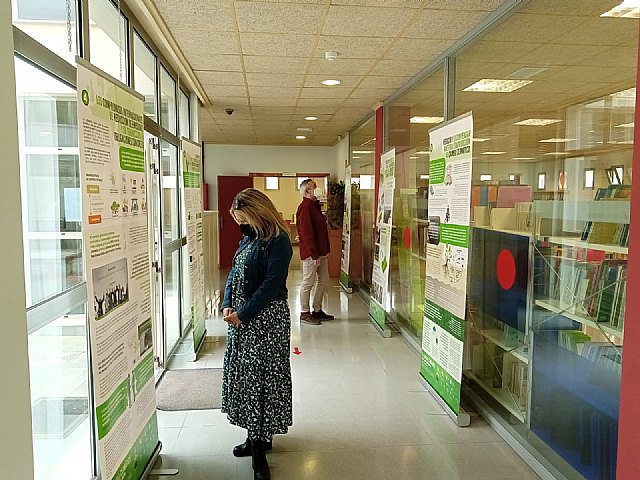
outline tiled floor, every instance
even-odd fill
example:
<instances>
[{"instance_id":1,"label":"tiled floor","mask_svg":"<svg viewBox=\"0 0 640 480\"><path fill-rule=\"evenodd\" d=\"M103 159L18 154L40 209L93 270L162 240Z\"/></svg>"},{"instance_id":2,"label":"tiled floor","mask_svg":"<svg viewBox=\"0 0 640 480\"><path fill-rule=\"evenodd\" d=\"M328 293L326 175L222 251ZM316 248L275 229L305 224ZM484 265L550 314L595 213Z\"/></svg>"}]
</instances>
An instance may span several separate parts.
<instances>
[{"instance_id":1,"label":"tiled floor","mask_svg":"<svg viewBox=\"0 0 640 480\"><path fill-rule=\"evenodd\" d=\"M292 349L298 347L302 353L291 357L294 389L294 424L287 435L274 437L274 450L268 456L273 480L296 479L323 480L348 479L424 479L525 480L539 478L481 418L474 417L469 428L458 428L421 385L418 378L419 357L400 337L382 338L367 320L368 307L358 295L346 296L333 284L330 289L326 311L336 315L336 320L318 326L300 325L296 285L299 274L294 273L289 282L292 313ZM160 467L180 469L178 477L155 477L160 479L199 480L252 479L251 458L236 459L231 453L233 446L244 441L246 432L229 424L219 410L180 412L159 412L160 436L164 446ZM171 368L221 367L224 348L225 323L219 318L208 321L208 334L213 337L205 346L204 355L195 363L186 355L175 359Z\"/></svg>"}]
</instances>

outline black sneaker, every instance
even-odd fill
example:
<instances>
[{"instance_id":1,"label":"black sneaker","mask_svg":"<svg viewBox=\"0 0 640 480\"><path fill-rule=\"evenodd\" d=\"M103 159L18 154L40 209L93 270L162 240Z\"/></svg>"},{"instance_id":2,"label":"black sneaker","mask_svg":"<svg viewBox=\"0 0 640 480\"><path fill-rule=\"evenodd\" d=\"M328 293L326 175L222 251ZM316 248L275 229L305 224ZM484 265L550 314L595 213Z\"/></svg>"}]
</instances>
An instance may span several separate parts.
<instances>
[{"instance_id":1,"label":"black sneaker","mask_svg":"<svg viewBox=\"0 0 640 480\"><path fill-rule=\"evenodd\" d=\"M308 312L302 312L300 316L300 321L307 324L314 325L321 325L321 322L317 319L316 319L312 313Z\"/></svg>"},{"instance_id":2,"label":"black sneaker","mask_svg":"<svg viewBox=\"0 0 640 480\"><path fill-rule=\"evenodd\" d=\"M311 314L314 319L327 321L329 320L333 320L335 317L331 315L326 314L323 310L320 310L316 312L315 311Z\"/></svg>"}]
</instances>

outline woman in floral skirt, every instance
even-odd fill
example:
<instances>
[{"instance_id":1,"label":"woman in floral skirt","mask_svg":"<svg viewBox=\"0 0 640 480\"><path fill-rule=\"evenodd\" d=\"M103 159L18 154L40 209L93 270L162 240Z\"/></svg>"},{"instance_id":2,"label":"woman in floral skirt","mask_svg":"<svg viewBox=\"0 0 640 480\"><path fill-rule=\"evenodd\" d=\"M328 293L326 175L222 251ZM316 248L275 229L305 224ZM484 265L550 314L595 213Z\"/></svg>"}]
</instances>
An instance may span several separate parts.
<instances>
[{"instance_id":1,"label":"woman in floral skirt","mask_svg":"<svg viewBox=\"0 0 640 480\"><path fill-rule=\"evenodd\" d=\"M229 328L223 373L222 412L226 413L231 424L248 429L246 442L233 448L233 454L238 457L251 455L255 480L267 480L271 478L265 451L271 449L273 435L286 433L292 424L292 390L290 360L290 315L287 299L286 281L292 253L291 243L286 225L270 199L260 191L250 188L242 191L235 197L230 212L244 235L236 252L226 285L222 311Z\"/></svg>"}]
</instances>

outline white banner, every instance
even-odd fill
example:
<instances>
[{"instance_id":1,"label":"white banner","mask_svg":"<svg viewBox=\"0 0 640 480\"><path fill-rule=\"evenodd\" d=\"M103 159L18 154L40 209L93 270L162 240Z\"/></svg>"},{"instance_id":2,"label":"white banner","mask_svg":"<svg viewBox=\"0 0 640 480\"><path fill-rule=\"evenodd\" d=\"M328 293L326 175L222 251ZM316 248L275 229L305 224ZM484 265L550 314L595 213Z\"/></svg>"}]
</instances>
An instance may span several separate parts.
<instances>
[{"instance_id":1,"label":"white banner","mask_svg":"<svg viewBox=\"0 0 640 480\"><path fill-rule=\"evenodd\" d=\"M182 138L182 157L184 192L184 213L186 218L187 234L187 243L189 258L189 268L191 299L191 316L193 333L194 351L197 352L206 334L205 321L204 264L203 235L203 224L202 179L201 174L202 166L200 146Z\"/></svg>"},{"instance_id":2,"label":"white banner","mask_svg":"<svg viewBox=\"0 0 640 480\"><path fill-rule=\"evenodd\" d=\"M88 298L88 309L98 437L98 455L103 480L139 479L158 445L154 376L150 262L147 222L144 145L144 112L143 97L81 60L77 67L78 117L81 177L83 238Z\"/></svg>"},{"instance_id":3,"label":"white banner","mask_svg":"<svg viewBox=\"0 0 640 480\"><path fill-rule=\"evenodd\" d=\"M340 281L345 288L349 288L349 272L350 250L351 224L352 226L351 211L351 192L352 188L351 181L351 166L347 165L345 171L345 181L344 204L343 229L342 242L341 271Z\"/></svg>"}]
</instances>

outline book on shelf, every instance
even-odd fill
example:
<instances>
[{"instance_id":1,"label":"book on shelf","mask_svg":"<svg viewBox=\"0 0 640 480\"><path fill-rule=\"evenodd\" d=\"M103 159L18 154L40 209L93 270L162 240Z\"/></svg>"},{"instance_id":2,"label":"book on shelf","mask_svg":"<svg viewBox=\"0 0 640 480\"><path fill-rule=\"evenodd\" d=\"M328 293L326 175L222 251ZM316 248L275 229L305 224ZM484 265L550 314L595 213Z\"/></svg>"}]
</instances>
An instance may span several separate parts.
<instances>
[{"instance_id":1,"label":"book on shelf","mask_svg":"<svg viewBox=\"0 0 640 480\"><path fill-rule=\"evenodd\" d=\"M511 372L508 388L511 393L515 398L521 411L526 410L528 395L528 367L526 363L519 361L511 364Z\"/></svg>"},{"instance_id":2,"label":"book on shelf","mask_svg":"<svg viewBox=\"0 0 640 480\"><path fill-rule=\"evenodd\" d=\"M607 222L591 221L587 221L581 236L581 240L593 243L605 245L619 245L624 247L628 247L629 231L629 225ZM610 185L606 188L599 188L595 193L594 201L630 201L631 189L631 185Z\"/></svg>"},{"instance_id":3,"label":"book on shelf","mask_svg":"<svg viewBox=\"0 0 640 480\"><path fill-rule=\"evenodd\" d=\"M622 346L618 345L614 345L609 342L588 342L581 345L583 346L578 350L579 355L591 361L597 365L610 369L618 374L621 374L622 354Z\"/></svg>"},{"instance_id":4,"label":"book on shelf","mask_svg":"<svg viewBox=\"0 0 640 480\"><path fill-rule=\"evenodd\" d=\"M558 333L558 344L563 347L575 353L579 353L579 350L583 349L583 344L587 343L591 341L591 337L579 330L560 330Z\"/></svg>"}]
</instances>

